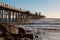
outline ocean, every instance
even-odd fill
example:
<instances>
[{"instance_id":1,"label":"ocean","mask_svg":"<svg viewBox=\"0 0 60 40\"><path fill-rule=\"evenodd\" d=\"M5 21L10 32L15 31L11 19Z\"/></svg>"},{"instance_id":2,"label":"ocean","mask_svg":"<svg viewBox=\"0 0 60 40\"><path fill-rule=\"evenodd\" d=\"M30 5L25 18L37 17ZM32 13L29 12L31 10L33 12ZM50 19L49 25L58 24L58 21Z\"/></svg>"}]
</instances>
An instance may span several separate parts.
<instances>
[{"instance_id":1,"label":"ocean","mask_svg":"<svg viewBox=\"0 0 60 40\"><path fill-rule=\"evenodd\" d=\"M46 18L44 19L32 20L31 19L29 24L17 25L15 26L19 27L23 27L25 30L30 30L31 32L31 34L32 32L34 36L34 40L60 40L60 19L58 18Z\"/></svg>"}]
</instances>

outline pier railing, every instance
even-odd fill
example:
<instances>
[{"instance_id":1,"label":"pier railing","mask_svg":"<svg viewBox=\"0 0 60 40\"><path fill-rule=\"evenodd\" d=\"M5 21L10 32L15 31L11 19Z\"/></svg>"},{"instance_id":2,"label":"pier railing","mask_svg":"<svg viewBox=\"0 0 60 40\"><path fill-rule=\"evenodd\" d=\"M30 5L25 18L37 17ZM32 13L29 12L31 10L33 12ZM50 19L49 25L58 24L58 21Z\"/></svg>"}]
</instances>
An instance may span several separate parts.
<instances>
[{"instance_id":1,"label":"pier railing","mask_svg":"<svg viewBox=\"0 0 60 40\"><path fill-rule=\"evenodd\" d=\"M0 4L0 8L1 7L7 8L19 11L23 11L20 7L20 9L10 5L6 4L1 2ZM24 11L25 11L25 10L24 9Z\"/></svg>"}]
</instances>

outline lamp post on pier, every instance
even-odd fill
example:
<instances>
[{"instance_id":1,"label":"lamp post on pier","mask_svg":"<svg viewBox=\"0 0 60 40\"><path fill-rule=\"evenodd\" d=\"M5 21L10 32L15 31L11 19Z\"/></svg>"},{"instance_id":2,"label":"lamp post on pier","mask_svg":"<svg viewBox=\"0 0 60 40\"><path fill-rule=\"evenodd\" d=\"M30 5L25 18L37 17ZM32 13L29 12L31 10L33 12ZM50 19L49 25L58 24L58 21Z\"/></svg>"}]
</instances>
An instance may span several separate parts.
<instances>
[{"instance_id":1,"label":"lamp post on pier","mask_svg":"<svg viewBox=\"0 0 60 40\"><path fill-rule=\"evenodd\" d=\"M14 0L14 8L15 6L15 2L17 1Z\"/></svg>"}]
</instances>

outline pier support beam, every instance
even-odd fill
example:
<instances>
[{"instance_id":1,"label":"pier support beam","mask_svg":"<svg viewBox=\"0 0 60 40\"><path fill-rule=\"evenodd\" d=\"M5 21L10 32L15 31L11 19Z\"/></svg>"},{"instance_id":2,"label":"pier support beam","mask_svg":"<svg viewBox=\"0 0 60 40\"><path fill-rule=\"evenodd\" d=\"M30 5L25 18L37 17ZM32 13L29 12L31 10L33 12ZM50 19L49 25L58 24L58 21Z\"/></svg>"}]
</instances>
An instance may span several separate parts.
<instances>
[{"instance_id":1,"label":"pier support beam","mask_svg":"<svg viewBox=\"0 0 60 40\"><path fill-rule=\"evenodd\" d=\"M12 19L13 21L11 22L14 22L14 10L12 14Z\"/></svg>"},{"instance_id":2,"label":"pier support beam","mask_svg":"<svg viewBox=\"0 0 60 40\"><path fill-rule=\"evenodd\" d=\"M2 19L1 17L2 20L0 21L3 21L3 8L2 11Z\"/></svg>"},{"instance_id":3,"label":"pier support beam","mask_svg":"<svg viewBox=\"0 0 60 40\"><path fill-rule=\"evenodd\" d=\"M11 20L11 11L8 11L8 19L10 23Z\"/></svg>"},{"instance_id":4,"label":"pier support beam","mask_svg":"<svg viewBox=\"0 0 60 40\"><path fill-rule=\"evenodd\" d=\"M15 19L16 23L18 19L18 13L16 11L16 18L15 16L16 21Z\"/></svg>"},{"instance_id":5,"label":"pier support beam","mask_svg":"<svg viewBox=\"0 0 60 40\"><path fill-rule=\"evenodd\" d=\"M21 18L20 17L21 15L19 11L18 16L18 21L19 23Z\"/></svg>"}]
</instances>

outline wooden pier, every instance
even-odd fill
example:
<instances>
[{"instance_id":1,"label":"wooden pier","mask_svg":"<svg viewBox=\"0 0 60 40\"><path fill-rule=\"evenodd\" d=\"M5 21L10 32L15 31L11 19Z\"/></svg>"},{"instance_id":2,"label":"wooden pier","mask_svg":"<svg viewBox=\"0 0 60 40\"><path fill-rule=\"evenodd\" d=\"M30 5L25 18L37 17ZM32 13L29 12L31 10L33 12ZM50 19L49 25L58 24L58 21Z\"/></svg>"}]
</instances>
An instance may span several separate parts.
<instances>
[{"instance_id":1,"label":"wooden pier","mask_svg":"<svg viewBox=\"0 0 60 40\"><path fill-rule=\"evenodd\" d=\"M0 3L0 21L3 22L22 22L22 23L26 22L24 23L29 22L30 19L39 19L44 18L46 17L42 15L38 15L30 12L31 11L22 10L24 9L14 7L10 5L4 3Z\"/></svg>"}]
</instances>

